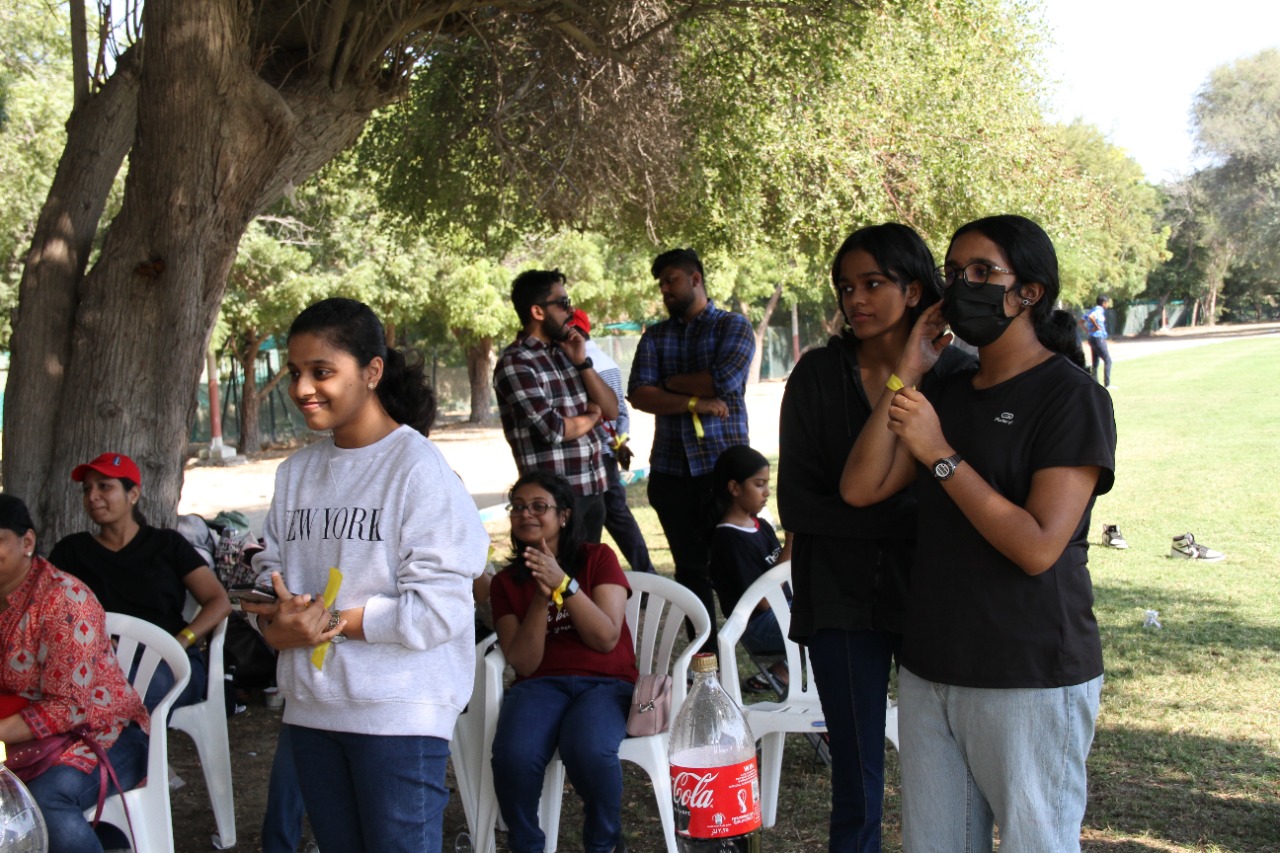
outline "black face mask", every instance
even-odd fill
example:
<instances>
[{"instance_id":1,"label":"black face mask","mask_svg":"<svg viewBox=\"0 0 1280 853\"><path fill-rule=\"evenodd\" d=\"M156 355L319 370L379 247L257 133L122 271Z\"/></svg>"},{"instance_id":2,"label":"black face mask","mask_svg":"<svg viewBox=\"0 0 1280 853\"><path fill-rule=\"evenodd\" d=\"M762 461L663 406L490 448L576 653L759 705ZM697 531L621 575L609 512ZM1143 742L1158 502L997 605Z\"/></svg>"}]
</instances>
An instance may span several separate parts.
<instances>
[{"instance_id":1,"label":"black face mask","mask_svg":"<svg viewBox=\"0 0 1280 853\"><path fill-rule=\"evenodd\" d=\"M975 347L983 347L997 340L1009 326L1013 319L1005 314L1004 303L1007 291L999 285L989 283L973 286L958 280L945 289L941 305L942 314L954 333L962 340Z\"/></svg>"}]
</instances>

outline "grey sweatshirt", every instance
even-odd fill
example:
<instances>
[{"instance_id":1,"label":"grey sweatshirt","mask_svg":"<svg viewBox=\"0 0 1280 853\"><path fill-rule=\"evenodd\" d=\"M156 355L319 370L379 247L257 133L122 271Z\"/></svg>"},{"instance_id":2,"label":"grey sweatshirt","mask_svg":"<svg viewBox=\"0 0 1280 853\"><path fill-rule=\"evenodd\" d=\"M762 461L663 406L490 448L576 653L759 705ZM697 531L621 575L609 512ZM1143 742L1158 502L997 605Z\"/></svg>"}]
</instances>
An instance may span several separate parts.
<instances>
[{"instance_id":1,"label":"grey sweatshirt","mask_svg":"<svg viewBox=\"0 0 1280 853\"><path fill-rule=\"evenodd\" d=\"M313 667L310 649L284 650L279 656L277 680L286 699L285 722L317 729L380 735L424 735L450 739L457 716L469 700L473 683L474 635L472 580L484 570L489 541L473 501L434 443L411 428L403 425L379 442L363 448L340 449L329 438L299 450L279 467L265 531L266 548L253 559L260 576L279 570L289 591L322 594L332 566L344 573L335 608L364 607L363 628L366 639L333 644L321 669Z\"/></svg>"}]
</instances>

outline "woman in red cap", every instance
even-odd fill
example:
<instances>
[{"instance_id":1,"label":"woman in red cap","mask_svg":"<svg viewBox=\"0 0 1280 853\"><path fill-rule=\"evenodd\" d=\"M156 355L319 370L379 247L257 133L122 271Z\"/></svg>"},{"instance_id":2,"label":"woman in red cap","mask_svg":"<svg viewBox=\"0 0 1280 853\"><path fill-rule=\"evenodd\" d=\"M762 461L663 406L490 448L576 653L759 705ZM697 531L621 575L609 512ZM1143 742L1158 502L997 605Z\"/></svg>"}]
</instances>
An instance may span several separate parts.
<instances>
[{"instance_id":1,"label":"woman in red cap","mask_svg":"<svg viewBox=\"0 0 1280 853\"><path fill-rule=\"evenodd\" d=\"M207 666L199 644L232 610L227 593L200 554L177 531L149 526L137 505L140 497L141 474L135 462L124 454L108 452L72 470L72 480L82 484L84 508L98 531L70 534L56 544L48 560L60 569L81 579L95 594L106 611L119 612L149 621L172 633L187 651L192 667L191 679L173 707L203 700L207 683ZM144 701L149 710L164 696L173 680L156 675ZM189 624L182 616L187 592L200 604L200 611Z\"/></svg>"}]
</instances>

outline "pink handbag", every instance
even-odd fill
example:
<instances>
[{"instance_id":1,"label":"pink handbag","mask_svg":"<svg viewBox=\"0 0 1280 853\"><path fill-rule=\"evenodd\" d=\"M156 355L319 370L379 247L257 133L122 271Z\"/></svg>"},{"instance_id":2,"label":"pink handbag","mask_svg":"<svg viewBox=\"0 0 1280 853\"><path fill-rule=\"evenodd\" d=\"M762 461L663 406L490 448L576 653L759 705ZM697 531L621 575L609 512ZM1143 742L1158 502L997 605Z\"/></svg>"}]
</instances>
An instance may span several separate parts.
<instances>
[{"instance_id":1,"label":"pink handbag","mask_svg":"<svg viewBox=\"0 0 1280 853\"><path fill-rule=\"evenodd\" d=\"M652 735L667 731L670 721L672 678L666 674L641 674L635 684L627 724L627 736L637 737Z\"/></svg>"}]
</instances>

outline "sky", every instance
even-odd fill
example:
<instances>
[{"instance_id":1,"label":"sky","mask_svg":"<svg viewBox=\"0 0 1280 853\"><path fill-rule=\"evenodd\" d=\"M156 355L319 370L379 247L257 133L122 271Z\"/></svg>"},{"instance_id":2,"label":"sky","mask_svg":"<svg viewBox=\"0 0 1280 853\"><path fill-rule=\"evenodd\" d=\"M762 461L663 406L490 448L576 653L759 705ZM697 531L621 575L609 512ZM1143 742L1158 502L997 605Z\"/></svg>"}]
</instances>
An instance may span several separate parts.
<instances>
[{"instance_id":1,"label":"sky","mask_svg":"<svg viewBox=\"0 0 1280 853\"><path fill-rule=\"evenodd\" d=\"M1067 123L1078 116L1099 129L1140 163L1150 181L1160 183L1192 172L1196 165L1189 112L1195 95L1214 68L1271 47L1280 47L1280 0L1055 0L1040 0L1054 45L1048 49L1049 78L1058 82L1051 104L1051 118Z\"/></svg>"}]
</instances>

